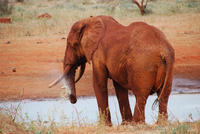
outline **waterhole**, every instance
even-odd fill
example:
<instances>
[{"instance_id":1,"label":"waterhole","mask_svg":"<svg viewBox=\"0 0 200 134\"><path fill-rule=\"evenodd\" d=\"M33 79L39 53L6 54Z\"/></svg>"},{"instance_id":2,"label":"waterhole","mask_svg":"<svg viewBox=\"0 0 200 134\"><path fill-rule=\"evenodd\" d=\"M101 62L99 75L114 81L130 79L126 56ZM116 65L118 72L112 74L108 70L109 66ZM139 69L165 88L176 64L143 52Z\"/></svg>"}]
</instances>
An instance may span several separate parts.
<instances>
[{"instance_id":1,"label":"waterhole","mask_svg":"<svg viewBox=\"0 0 200 134\"><path fill-rule=\"evenodd\" d=\"M16 118L18 121L22 121L22 119L26 121L36 120L40 119L40 120L45 122L54 121L59 123L64 122L62 123L75 124L86 124L95 123L99 120L98 115L98 111L97 102L95 97L78 97L77 104L70 104L69 100L61 99L53 99L33 100L11 101L5 101L0 103L0 107L3 109L8 109L10 110L18 108L18 114L16 114ZM200 119L200 103L199 82L180 78L176 78L173 83L173 91L169 98L168 109L169 121L194 121ZM156 122L158 114L158 108L152 111L152 105L157 96L153 95L148 98L145 110L145 116L146 116L145 120L147 124L152 124ZM121 116L119 110L118 102L116 96L109 96L109 108L111 113L112 123L118 125L121 123ZM134 95L129 95L129 99L132 112L134 111L135 99Z\"/></svg>"}]
</instances>

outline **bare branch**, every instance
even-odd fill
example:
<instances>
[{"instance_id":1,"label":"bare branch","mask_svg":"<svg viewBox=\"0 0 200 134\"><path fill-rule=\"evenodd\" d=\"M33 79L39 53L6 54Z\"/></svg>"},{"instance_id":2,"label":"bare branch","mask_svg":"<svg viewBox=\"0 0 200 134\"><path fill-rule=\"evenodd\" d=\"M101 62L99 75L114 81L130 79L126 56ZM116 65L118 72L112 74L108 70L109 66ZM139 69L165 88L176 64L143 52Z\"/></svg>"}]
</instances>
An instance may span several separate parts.
<instances>
[{"instance_id":1,"label":"bare branch","mask_svg":"<svg viewBox=\"0 0 200 134\"><path fill-rule=\"evenodd\" d=\"M143 8L143 4L144 0L141 1L141 5Z\"/></svg>"},{"instance_id":2,"label":"bare branch","mask_svg":"<svg viewBox=\"0 0 200 134\"><path fill-rule=\"evenodd\" d=\"M145 9L147 6L148 0L146 0L146 2L144 6Z\"/></svg>"},{"instance_id":3,"label":"bare branch","mask_svg":"<svg viewBox=\"0 0 200 134\"><path fill-rule=\"evenodd\" d=\"M144 4L144 0L141 0L141 5L139 4L137 0L132 0L132 2L136 4L140 10L141 14L144 15L146 6L147 6L148 0L146 0L145 5Z\"/></svg>"},{"instance_id":4,"label":"bare branch","mask_svg":"<svg viewBox=\"0 0 200 134\"><path fill-rule=\"evenodd\" d=\"M132 0L132 2L136 4L139 8L140 10L141 7L139 3L135 0Z\"/></svg>"}]
</instances>

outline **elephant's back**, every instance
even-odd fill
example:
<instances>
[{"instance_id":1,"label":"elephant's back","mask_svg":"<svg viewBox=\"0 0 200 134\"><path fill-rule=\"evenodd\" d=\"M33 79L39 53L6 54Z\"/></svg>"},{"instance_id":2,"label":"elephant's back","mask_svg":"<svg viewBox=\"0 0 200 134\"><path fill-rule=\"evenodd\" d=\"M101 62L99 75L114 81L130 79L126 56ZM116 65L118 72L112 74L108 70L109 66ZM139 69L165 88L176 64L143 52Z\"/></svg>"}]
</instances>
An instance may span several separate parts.
<instances>
[{"instance_id":1,"label":"elephant's back","mask_svg":"<svg viewBox=\"0 0 200 134\"><path fill-rule=\"evenodd\" d=\"M161 31L157 28L153 26L143 22L135 22L131 24L127 27L127 28L131 30L131 34L130 45L129 43L130 47L132 44L136 50L137 51L141 50L144 51L151 53L159 53L162 55L172 55L174 54L174 50L172 46L167 39L163 32Z\"/></svg>"}]
</instances>

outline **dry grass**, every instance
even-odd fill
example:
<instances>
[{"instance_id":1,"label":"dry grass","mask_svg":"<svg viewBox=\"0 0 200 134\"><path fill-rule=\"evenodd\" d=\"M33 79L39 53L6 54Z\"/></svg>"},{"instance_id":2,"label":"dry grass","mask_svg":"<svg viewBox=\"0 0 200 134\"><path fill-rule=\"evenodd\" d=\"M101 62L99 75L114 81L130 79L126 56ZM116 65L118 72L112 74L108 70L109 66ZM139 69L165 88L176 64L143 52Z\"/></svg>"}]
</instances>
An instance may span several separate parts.
<instances>
[{"instance_id":1,"label":"dry grass","mask_svg":"<svg viewBox=\"0 0 200 134\"><path fill-rule=\"evenodd\" d=\"M30 123L25 122L19 123L14 122L10 115L2 114L1 112L0 117L0 133L4 134L15 133L20 134L24 133L33 134L69 134L86 134L84 133L91 134L95 133L100 134L108 133L111 134L122 134L120 133L127 134L136 134L140 133L147 134L157 134L161 133L166 134L189 134L187 133L198 134L200 131L200 121L192 122L185 122L181 123L175 122L177 123L171 123L167 125L132 125L116 126L108 127L104 125L100 124L95 124L83 126L78 126L62 125L58 125L54 122L52 121L46 125L45 122L41 122L40 120L35 121L31 121Z\"/></svg>"},{"instance_id":2,"label":"dry grass","mask_svg":"<svg viewBox=\"0 0 200 134\"><path fill-rule=\"evenodd\" d=\"M192 122L169 122L167 123L163 121L159 125L157 124L150 125L142 124L137 124L121 125L117 126L113 125L112 127L105 126L103 122L101 120L98 122L93 124L83 123L68 123L64 122L62 123L58 123L53 120L49 119L48 121L42 121L38 115L38 120L31 120L27 114L26 115L25 119L23 118L19 108L19 104L17 107L9 107L11 108L6 107L0 109L0 134L15 134L13 133L20 134L94 134L92 133L101 134L141 134L139 133L148 134L161 134L159 133L166 134L186 134L190 133L195 134L199 134L200 132L200 120ZM20 121L17 121L15 117L20 118Z\"/></svg>"},{"instance_id":3,"label":"dry grass","mask_svg":"<svg viewBox=\"0 0 200 134\"><path fill-rule=\"evenodd\" d=\"M43 35L45 36L55 34L67 34L72 24L76 21L86 17L100 15L109 15L119 19L141 17L136 5L134 5L131 1L127 0L122 1L116 0L109 1L105 0L79 0L75 1L69 0L61 0L57 1L49 0L44 0L40 1L36 0L25 0L25 3L9 3L12 7L12 14L8 15L5 13L3 16L11 17L12 21L12 24L0 24L0 38L28 36L34 36ZM200 0L183 0L179 1L173 0L168 1L162 0L160 1L149 1L147 9L147 14L143 18L150 16L154 18L162 15L166 16L167 15L187 13L200 13ZM53 17L50 19L38 19L37 16L43 13L48 13Z\"/></svg>"}]
</instances>

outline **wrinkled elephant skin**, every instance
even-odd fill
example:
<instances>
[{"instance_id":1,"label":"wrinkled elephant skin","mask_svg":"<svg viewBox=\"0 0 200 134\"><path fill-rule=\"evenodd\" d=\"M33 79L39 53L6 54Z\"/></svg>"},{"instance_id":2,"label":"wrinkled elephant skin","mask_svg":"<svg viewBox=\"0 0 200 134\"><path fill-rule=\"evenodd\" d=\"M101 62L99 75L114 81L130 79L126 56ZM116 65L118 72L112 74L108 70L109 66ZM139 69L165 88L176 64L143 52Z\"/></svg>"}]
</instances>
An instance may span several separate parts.
<instances>
[{"instance_id":1,"label":"wrinkled elephant skin","mask_svg":"<svg viewBox=\"0 0 200 134\"><path fill-rule=\"evenodd\" d=\"M56 82L60 81L63 77L69 84L70 92L71 102L76 103L75 81L74 79L76 67L81 66L79 78L83 75L86 63L92 63L93 69L93 85L98 104L100 115L104 117L107 125L111 125L111 118L108 103L108 93L107 84L108 78L112 79L115 89L119 105L123 123L124 124L131 121L136 122L145 122L145 106L148 96L154 93L157 93L158 97L155 102L159 102L159 120L163 117L167 120L167 106L172 84L174 59L174 50L162 32L156 28L143 22L134 22L127 26L123 26L111 17L107 16L98 16L84 19L77 22L72 26L67 39L67 46L64 61L64 74ZM128 98L128 90L132 91L136 98L136 103L133 117L132 115Z\"/></svg>"}]
</instances>

